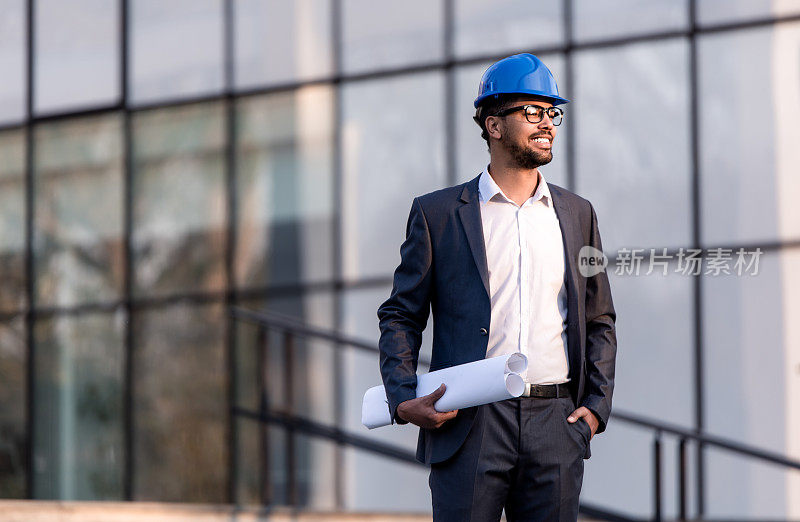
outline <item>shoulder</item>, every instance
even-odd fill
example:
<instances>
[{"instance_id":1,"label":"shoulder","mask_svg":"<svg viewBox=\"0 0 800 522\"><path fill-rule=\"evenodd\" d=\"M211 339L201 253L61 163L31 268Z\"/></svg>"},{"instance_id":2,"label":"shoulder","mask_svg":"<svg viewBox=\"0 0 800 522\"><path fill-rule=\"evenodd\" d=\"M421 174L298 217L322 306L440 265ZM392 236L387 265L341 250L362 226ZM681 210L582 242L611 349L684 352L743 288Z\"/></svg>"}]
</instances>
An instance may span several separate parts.
<instances>
[{"instance_id":1,"label":"shoulder","mask_svg":"<svg viewBox=\"0 0 800 522\"><path fill-rule=\"evenodd\" d=\"M458 201L464 188L469 182L440 189L417 196L417 198L422 206L437 205L445 205L449 203L454 203Z\"/></svg>"},{"instance_id":2,"label":"shoulder","mask_svg":"<svg viewBox=\"0 0 800 522\"><path fill-rule=\"evenodd\" d=\"M594 212L593 207L589 200L586 199L573 192L562 187L548 182L548 187L553 197L558 199L563 204L573 211L577 211L581 215L585 214L590 215Z\"/></svg>"},{"instance_id":3,"label":"shoulder","mask_svg":"<svg viewBox=\"0 0 800 522\"><path fill-rule=\"evenodd\" d=\"M596 234L598 229L596 213L593 206L590 201L562 187L556 185L548 184L556 206L567 209L566 213L562 212L559 217L573 222L583 233L585 241L590 242L593 235Z\"/></svg>"},{"instance_id":4,"label":"shoulder","mask_svg":"<svg viewBox=\"0 0 800 522\"><path fill-rule=\"evenodd\" d=\"M478 176L469 181L452 186L440 189L420 195L415 198L424 211L429 212L445 212L456 208L464 204L461 200L465 195L474 192L477 196L477 184Z\"/></svg>"}]
</instances>

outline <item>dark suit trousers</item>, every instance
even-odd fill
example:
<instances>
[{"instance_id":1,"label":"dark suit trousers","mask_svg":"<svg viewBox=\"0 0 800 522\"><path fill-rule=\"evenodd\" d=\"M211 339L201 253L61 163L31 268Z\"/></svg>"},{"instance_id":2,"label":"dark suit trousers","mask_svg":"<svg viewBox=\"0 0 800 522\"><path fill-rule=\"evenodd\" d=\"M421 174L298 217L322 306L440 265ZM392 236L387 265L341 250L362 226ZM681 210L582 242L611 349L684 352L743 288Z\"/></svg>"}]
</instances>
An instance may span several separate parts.
<instances>
[{"instance_id":1,"label":"dark suit trousers","mask_svg":"<svg viewBox=\"0 0 800 522\"><path fill-rule=\"evenodd\" d=\"M507 521L576 521L578 514L578 504L584 469L583 459L589 441L590 426L581 418L572 425L565 419L575 408L571 398L529 398L521 397L480 406L471 430L465 442L451 458L438 464L432 464L429 479L435 521L484 522L498 521L505 506Z\"/></svg>"}]
</instances>

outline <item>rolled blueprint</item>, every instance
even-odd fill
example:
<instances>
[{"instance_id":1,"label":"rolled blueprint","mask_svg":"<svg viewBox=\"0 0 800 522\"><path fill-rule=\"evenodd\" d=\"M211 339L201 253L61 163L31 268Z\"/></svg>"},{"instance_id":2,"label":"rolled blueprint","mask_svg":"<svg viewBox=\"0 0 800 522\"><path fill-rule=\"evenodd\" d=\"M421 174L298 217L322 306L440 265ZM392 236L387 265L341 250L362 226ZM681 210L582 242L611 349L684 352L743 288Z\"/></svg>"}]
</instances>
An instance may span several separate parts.
<instances>
[{"instance_id":1,"label":"rolled blueprint","mask_svg":"<svg viewBox=\"0 0 800 522\"><path fill-rule=\"evenodd\" d=\"M420 397L432 393L443 383L447 386L444 395L434 403L434 408L441 412L481 405L502 400L521 396L525 389L524 380L520 374L524 373L527 367L527 358L521 353L514 353L437 370L417 377L416 397ZM364 396L362 406L362 424L371 429L391 424L391 418L384 386L380 385L367 390Z\"/></svg>"}]
</instances>

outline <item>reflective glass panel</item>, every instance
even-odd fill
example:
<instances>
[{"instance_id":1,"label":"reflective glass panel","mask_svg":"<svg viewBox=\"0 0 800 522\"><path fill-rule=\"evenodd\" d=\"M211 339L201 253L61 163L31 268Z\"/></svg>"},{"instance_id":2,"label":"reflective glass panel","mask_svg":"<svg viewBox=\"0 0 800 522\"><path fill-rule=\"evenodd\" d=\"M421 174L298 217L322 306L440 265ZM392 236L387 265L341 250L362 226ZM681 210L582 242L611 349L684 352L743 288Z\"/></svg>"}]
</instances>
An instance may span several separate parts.
<instances>
[{"instance_id":1,"label":"reflective glass panel","mask_svg":"<svg viewBox=\"0 0 800 522\"><path fill-rule=\"evenodd\" d=\"M110 104L117 100L120 92L119 77L119 2L115 0L35 0L35 90L34 108L37 113L45 113L72 108Z\"/></svg>"},{"instance_id":2,"label":"reflective glass panel","mask_svg":"<svg viewBox=\"0 0 800 522\"><path fill-rule=\"evenodd\" d=\"M260 287L331 279L333 270L333 210L332 161L333 91L326 85L284 93L241 99L237 109L238 138L237 151L237 236L235 269L237 285L241 287Z\"/></svg>"},{"instance_id":3,"label":"reflective glass panel","mask_svg":"<svg viewBox=\"0 0 800 522\"><path fill-rule=\"evenodd\" d=\"M125 322L123 312L113 314L99 313L42 319L35 325L34 342L36 346L34 400L34 498L68 500L121 500L124 494L123 481L125 460L123 432L124 412L124 362L123 337Z\"/></svg>"},{"instance_id":4,"label":"reflective glass panel","mask_svg":"<svg viewBox=\"0 0 800 522\"><path fill-rule=\"evenodd\" d=\"M134 293L138 295L163 295L172 293L221 290L225 286L224 263L226 207L223 108L221 104L186 106L148 111L136 114L133 123L134 170L133 175L133 249Z\"/></svg>"},{"instance_id":5,"label":"reflective glass panel","mask_svg":"<svg viewBox=\"0 0 800 522\"><path fill-rule=\"evenodd\" d=\"M0 312L21 310L26 305L25 288L25 184L24 175L25 147L24 133L20 131L7 131L0 134L0 273L3 274L0 289Z\"/></svg>"},{"instance_id":6,"label":"reflective glass panel","mask_svg":"<svg viewBox=\"0 0 800 522\"><path fill-rule=\"evenodd\" d=\"M408 76L346 84L343 91L343 134L344 192L343 225L344 270L347 277L358 278L391 275L399 262L399 249L405 235L405 228L413 197L444 187L446 182L444 159L444 122L443 79L441 73L426 73Z\"/></svg>"},{"instance_id":7,"label":"reflective glass panel","mask_svg":"<svg viewBox=\"0 0 800 522\"><path fill-rule=\"evenodd\" d=\"M615 0L600 2L589 0L571 0L573 4L572 11L573 33L576 40L581 41L613 38L684 29L688 26L688 2L684 0Z\"/></svg>"},{"instance_id":8,"label":"reflective glass panel","mask_svg":"<svg viewBox=\"0 0 800 522\"><path fill-rule=\"evenodd\" d=\"M726 32L704 36L698 40L699 96L701 199L701 240L708 246L757 243L800 239L800 206L796 203L800 192L800 149L797 145L800 141L800 76L796 74L798 61L797 50L800 46L800 23L794 22L744 31ZM744 106L760 106L757 119L751 111L737 109Z\"/></svg>"},{"instance_id":9,"label":"reflective glass panel","mask_svg":"<svg viewBox=\"0 0 800 522\"><path fill-rule=\"evenodd\" d=\"M705 276L703 284L703 364L704 406L707 432L783 455L798 455L798 381L800 377L797 347L800 340L796 325L796 314L800 306L797 294L800 270L800 254L794 250L785 250L780 253L769 253L758 256L757 273L733 269L738 258L735 250L727 263L731 273ZM707 458L708 516L718 519L734 517L766 519L792 519L790 505L797 483L797 473L750 459L741 459L729 453L710 452ZM747 263L754 257L751 253L744 258Z\"/></svg>"},{"instance_id":10,"label":"reflective glass panel","mask_svg":"<svg viewBox=\"0 0 800 522\"><path fill-rule=\"evenodd\" d=\"M121 119L114 115L43 124L35 128L35 211L34 224L35 288L36 304L62 306L113 300L121 295L124 278L123 227L122 152Z\"/></svg>"},{"instance_id":11,"label":"reflective glass panel","mask_svg":"<svg viewBox=\"0 0 800 522\"><path fill-rule=\"evenodd\" d=\"M345 463L352 479L351 502L354 509L417 512L426 512L430 510L430 492L427 481L428 470L403 463L392 462L366 452L345 448ZM343 330L345 334L377 345L379 334L377 310L381 303L387 299L392 291L390 286L346 290L342 297ZM382 384L379 366L379 354L355 350L350 350L343 354L344 370L344 404L360 404L364 393L370 387ZM366 430L361 423L360 408L345 408L344 424L347 429L371 439L416 452L418 429L394 429L398 426ZM420 351L420 356L429 360L433 327L432 318L423 334L423 345ZM386 490L403 491L405 495L385 495ZM418 369L420 373L427 371L427 367L421 364Z\"/></svg>"},{"instance_id":12,"label":"reflective glass panel","mask_svg":"<svg viewBox=\"0 0 800 522\"><path fill-rule=\"evenodd\" d=\"M573 101L567 107L576 124L576 192L590 200L596 209L604 248L609 253L623 247L672 248L689 245L691 238L691 179L689 138L688 47L684 39L671 40L578 52L575 57L575 85Z\"/></svg>"},{"instance_id":13,"label":"reflective glass panel","mask_svg":"<svg viewBox=\"0 0 800 522\"><path fill-rule=\"evenodd\" d=\"M134 384L134 500L148 501L223 503L226 499L227 461L227 399L226 360L224 354L224 308L220 305L196 305L180 304L138 311L133 319L135 345L133 362Z\"/></svg>"},{"instance_id":14,"label":"reflective glass panel","mask_svg":"<svg viewBox=\"0 0 800 522\"><path fill-rule=\"evenodd\" d=\"M25 326L22 317L16 319L0 321L0 499L25 498L27 473L26 452L27 448L26 407L27 402Z\"/></svg>"},{"instance_id":15,"label":"reflective glass panel","mask_svg":"<svg viewBox=\"0 0 800 522\"><path fill-rule=\"evenodd\" d=\"M454 0L455 51L458 56L484 56L489 54L506 52L510 54L543 46L552 46L562 43L564 33L563 0L539 0L535 2L528 0L507 0L488 2L481 0Z\"/></svg>"},{"instance_id":16,"label":"reflective glass panel","mask_svg":"<svg viewBox=\"0 0 800 522\"><path fill-rule=\"evenodd\" d=\"M11 122L23 120L25 113L25 91L26 87L25 62L26 31L25 24L25 0L0 0L0 78L4 79L0 83L0 122Z\"/></svg>"},{"instance_id":17,"label":"reflective glass panel","mask_svg":"<svg viewBox=\"0 0 800 522\"><path fill-rule=\"evenodd\" d=\"M741 21L745 22L749 20L795 15L800 13L800 3L796 0L697 0L698 19L701 24L708 25Z\"/></svg>"},{"instance_id":18,"label":"reflective glass panel","mask_svg":"<svg viewBox=\"0 0 800 522\"><path fill-rule=\"evenodd\" d=\"M344 71L350 73L378 69L384 69L437 61L443 57L443 0L406 0L402 2L377 2L373 0L343 0L341 4L343 65Z\"/></svg>"},{"instance_id":19,"label":"reflective glass panel","mask_svg":"<svg viewBox=\"0 0 800 522\"><path fill-rule=\"evenodd\" d=\"M336 357L337 351L333 343L313 338L294 337L289 342L281 332L263 330L249 321L237 321L237 405L254 412L259 409L262 391L266 393L269 406L276 409L286 409L290 404L294 413L306 419L331 426L337 425L337 400L347 410L347 406L337 387ZM260 426L252 419L240 416L237 420L238 442L237 468L239 475L237 497L240 502L259 502L263 462L267 462L272 494L282 502L286 501L287 480L284 468L288 436L284 428ZM339 469L335 466L336 445L319 437L306 437L296 434L294 442L297 467L297 492L300 505L319 510L332 509L335 504L335 486ZM325 292L243 301L239 305L249 310L280 314L329 331L333 325L333 295ZM286 394L291 374L292 401Z\"/></svg>"},{"instance_id":20,"label":"reflective glass panel","mask_svg":"<svg viewBox=\"0 0 800 522\"><path fill-rule=\"evenodd\" d=\"M290 2L283 0L235 0L235 18L236 86L240 88L255 87L260 85L290 82L330 75L332 71L332 9L331 0L298 0Z\"/></svg>"},{"instance_id":21,"label":"reflective glass panel","mask_svg":"<svg viewBox=\"0 0 800 522\"><path fill-rule=\"evenodd\" d=\"M137 0L130 3L129 19L131 24L130 59L131 72L130 81L130 92L134 103L153 102L159 100L206 94L220 91L223 87L223 0Z\"/></svg>"}]
</instances>

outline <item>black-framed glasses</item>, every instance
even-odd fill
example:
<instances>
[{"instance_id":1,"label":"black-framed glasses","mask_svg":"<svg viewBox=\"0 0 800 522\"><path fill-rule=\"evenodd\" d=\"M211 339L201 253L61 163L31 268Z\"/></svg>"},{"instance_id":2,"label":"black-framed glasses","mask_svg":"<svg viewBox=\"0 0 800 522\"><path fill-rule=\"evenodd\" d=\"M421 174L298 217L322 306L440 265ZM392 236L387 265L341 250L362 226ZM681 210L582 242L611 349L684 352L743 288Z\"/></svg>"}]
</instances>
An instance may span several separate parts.
<instances>
[{"instance_id":1,"label":"black-framed glasses","mask_svg":"<svg viewBox=\"0 0 800 522\"><path fill-rule=\"evenodd\" d=\"M528 122L534 124L542 122L545 112L555 126L560 125L562 121L564 112L561 108L553 106L551 107L544 107L536 105L528 104L523 106L512 107L501 111L496 114L498 116L505 116L511 113L522 110L523 111Z\"/></svg>"}]
</instances>

